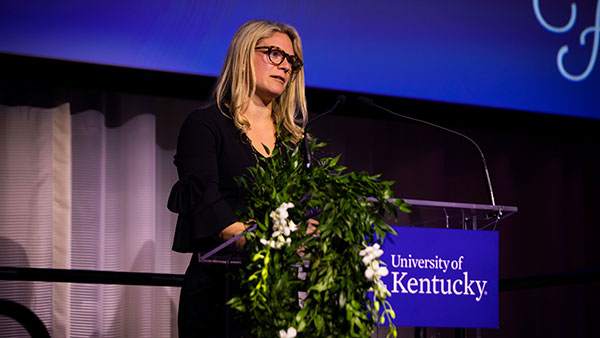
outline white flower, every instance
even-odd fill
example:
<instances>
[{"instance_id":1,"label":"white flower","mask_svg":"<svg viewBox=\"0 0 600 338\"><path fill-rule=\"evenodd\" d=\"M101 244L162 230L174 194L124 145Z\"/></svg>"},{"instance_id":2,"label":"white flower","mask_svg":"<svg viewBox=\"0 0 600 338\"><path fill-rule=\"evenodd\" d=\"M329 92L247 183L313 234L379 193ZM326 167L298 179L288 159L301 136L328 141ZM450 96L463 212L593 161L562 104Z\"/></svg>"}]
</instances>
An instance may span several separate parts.
<instances>
[{"instance_id":1,"label":"white flower","mask_svg":"<svg viewBox=\"0 0 600 338\"><path fill-rule=\"evenodd\" d=\"M289 328L288 328L287 332L284 330L280 330L279 333L279 337L282 338L292 338L296 337L297 333L296 329L292 327L291 327Z\"/></svg>"},{"instance_id":2,"label":"white flower","mask_svg":"<svg viewBox=\"0 0 600 338\"><path fill-rule=\"evenodd\" d=\"M285 225L285 222L289 216L287 209L295 207L293 203L286 203L284 202L276 209L270 213L270 216L276 226L281 226Z\"/></svg>"},{"instance_id":3,"label":"white flower","mask_svg":"<svg viewBox=\"0 0 600 338\"><path fill-rule=\"evenodd\" d=\"M279 209L276 211L277 215L277 218L281 220L286 220L289 216L289 212L288 214L287 208L283 209Z\"/></svg>"},{"instance_id":4,"label":"white flower","mask_svg":"<svg viewBox=\"0 0 600 338\"><path fill-rule=\"evenodd\" d=\"M294 232L298 230L299 228L299 226L295 224L292 220L288 220L288 225L291 231Z\"/></svg>"},{"instance_id":5,"label":"white flower","mask_svg":"<svg viewBox=\"0 0 600 338\"><path fill-rule=\"evenodd\" d=\"M273 247L276 249L280 249L285 242L285 241L282 236L278 236L276 240L272 246Z\"/></svg>"},{"instance_id":6,"label":"white flower","mask_svg":"<svg viewBox=\"0 0 600 338\"><path fill-rule=\"evenodd\" d=\"M387 276L389 273L387 267L379 265L379 260L373 260L369 265L365 271L365 277L369 280L377 280L382 277Z\"/></svg>"},{"instance_id":7,"label":"white flower","mask_svg":"<svg viewBox=\"0 0 600 338\"><path fill-rule=\"evenodd\" d=\"M285 219L285 218L280 217L282 216L281 214L276 212L277 211L272 211L269 215L273 222L274 226L274 227L281 226ZM286 211L286 217L289 216Z\"/></svg>"},{"instance_id":8,"label":"white flower","mask_svg":"<svg viewBox=\"0 0 600 338\"><path fill-rule=\"evenodd\" d=\"M380 244L376 243L372 246L368 246L364 249L359 252L359 255L363 257L362 261L365 265L369 265L373 260L377 259L383 254L383 250L380 249Z\"/></svg>"},{"instance_id":9,"label":"white flower","mask_svg":"<svg viewBox=\"0 0 600 338\"><path fill-rule=\"evenodd\" d=\"M299 226L292 221L287 219L289 216L287 209L295 207L293 203L286 203L284 202L276 209L269 214L273 222L273 232L269 241L261 239L261 243L264 245L268 245L273 248L280 249L284 245L291 246L291 238L288 237L291 233L298 230Z\"/></svg>"},{"instance_id":10,"label":"white flower","mask_svg":"<svg viewBox=\"0 0 600 338\"><path fill-rule=\"evenodd\" d=\"M373 280L374 271L371 267L370 265L365 271L365 277L369 280Z\"/></svg>"},{"instance_id":11,"label":"white flower","mask_svg":"<svg viewBox=\"0 0 600 338\"><path fill-rule=\"evenodd\" d=\"M346 299L343 293L340 293L338 303L339 301L339 305L342 309L344 307L346 303Z\"/></svg>"},{"instance_id":12,"label":"white flower","mask_svg":"<svg viewBox=\"0 0 600 338\"><path fill-rule=\"evenodd\" d=\"M381 267L380 267L378 271L378 275L381 277L384 277L388 275L389 273L388 269L386 268L388 267L383 266Z\"/></svg>"},{"instance_id":13,"label":"white flower","mask_svg":"<svg viewBox=\"0 0 600 338\"><path fill-rule=\"evenodd\" d=\"M375 292L375 296L380 299L384 299L388 296L391 296L391 294L386 285L380 280L378 280L376 286L375 290L372 290Z\"/></svg>"},{"instance_id":14,"label":"white flower","mask_svg":"<svg viewBox=\"0 0 600 338\"><path fill-rule=\"evenodd\" d=\"M282 230L285 237L289 236L291 232L289 227L287 226L282 226Z\"/></svg>"}]
</instances>

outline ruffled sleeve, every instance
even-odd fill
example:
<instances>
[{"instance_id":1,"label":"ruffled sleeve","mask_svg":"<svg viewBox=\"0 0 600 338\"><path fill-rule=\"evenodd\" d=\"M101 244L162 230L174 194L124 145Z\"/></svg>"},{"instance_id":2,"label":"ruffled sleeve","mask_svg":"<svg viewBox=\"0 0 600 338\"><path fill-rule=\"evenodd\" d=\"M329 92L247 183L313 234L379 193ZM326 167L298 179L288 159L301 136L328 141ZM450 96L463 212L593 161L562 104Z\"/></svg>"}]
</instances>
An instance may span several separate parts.
<instances>
[{"instance_id":1,"label":"ruffled sleeve","mask_svg":"<svg viewBox=\"0 0 600 338\"><path fill-rule=\"evenodd\" d=\"M193 206L197 205L200 200L205 188L198 178L194 176L189 176L176 182L172 188L169 197L167 206L170 211L180 214L185 214L189 213L193 210Z\"/></svg>"}]
</instances>

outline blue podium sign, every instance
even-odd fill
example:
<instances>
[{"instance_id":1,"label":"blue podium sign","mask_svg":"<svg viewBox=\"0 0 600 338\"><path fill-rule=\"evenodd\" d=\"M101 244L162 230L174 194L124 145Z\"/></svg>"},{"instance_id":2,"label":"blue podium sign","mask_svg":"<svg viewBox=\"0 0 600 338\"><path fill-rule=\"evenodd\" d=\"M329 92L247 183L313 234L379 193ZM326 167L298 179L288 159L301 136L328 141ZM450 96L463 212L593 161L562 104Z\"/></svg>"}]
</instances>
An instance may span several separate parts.
<instances>
[{"instance_id":1,"label":"blue podium sign","mask_svg":"<svg viewBox=\"0 0 600 338\"><path fill-rule=\"evenodd\" d=\"M390 274L382 278L391 294L388 298L396 313L395 326L427 327L498 328L498 233L494 231L483 231L395 226L398 236L387 236L383 246L384 253L380 259L386 264Z\"/></svg>"}]
</instances>

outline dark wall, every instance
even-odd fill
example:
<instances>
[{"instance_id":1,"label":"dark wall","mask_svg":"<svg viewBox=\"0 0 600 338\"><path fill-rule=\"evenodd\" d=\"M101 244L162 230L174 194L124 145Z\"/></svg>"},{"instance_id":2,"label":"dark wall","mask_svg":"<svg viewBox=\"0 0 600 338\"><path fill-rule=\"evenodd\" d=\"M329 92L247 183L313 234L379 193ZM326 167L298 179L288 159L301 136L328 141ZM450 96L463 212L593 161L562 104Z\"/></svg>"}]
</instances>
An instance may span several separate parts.
<instances>
[{"instance_id":1,"label":"dark wall","mask_svg":"<svg viewBox=\"0 0 600 338\"><path fill-rule=\"evenodd\" d=\"M382 98L380 104L398 112L453 128L474 139L485 153L497 204L517 206L520 211L500 223L500 279L577 271L600 267L600 251L596 243L600 235L596 213L600 200L597 193L600 188L598 153L599 139L597 134L600 121L595 121L455 105ZM383 174L384 178L396 180L395 191L399 197L432 200L489 204L479 153L470 142L456 135L428 126L388 117L372 108L356 104L348 104L339 115L319 121L320 125L315 127L315 135L331 139L332 152L343 153L343 162L354 169ZM484 330L484 337L593 337L599 312L596 305L600 299L599 284L595 283L550 287L500 293L500 330ZM352 110L360 111L361 115L341 115Z\"/></svg>"},{"instance_id":2,"label":"dark wall","mask_svg":"<svg viewBox=\"0 0 600 338\"><path fill-rule=\"evenodd\" d=\"M497 204L518 206L519 212L500 223L500 279L600 268L600 250L597 243L600 235L596 213L600 200L598 193L600 186L598 158L600 121L398 98L370 96L378 104L400 113L442 125L467 135L477 142L486 156ZM397 118L357 102L358 93L344 93L313 88L307 88L311 118L329 109L339 94L346 94L348 101L332 114L318 121L310 130L314 135L329 144L327 150L331 155L342 154L341 162L353 170L384 174L383 178L397 181L394 187L397 197L432 200L489 204L480 157L474 145L459 136L425 125ZM137 113L156 113L158 142L165 149L174 149L179 126L187 114L209 97L215 78L39 59L0 54L0 104L9 105L53 106L70 101L72 113L94 108L104 113L108 125L120 125ZM484 330L484 337L590 337L595 332L600 294L597 282L504 292L500 296L500 330Z\"/></svg>"}]
</instances>

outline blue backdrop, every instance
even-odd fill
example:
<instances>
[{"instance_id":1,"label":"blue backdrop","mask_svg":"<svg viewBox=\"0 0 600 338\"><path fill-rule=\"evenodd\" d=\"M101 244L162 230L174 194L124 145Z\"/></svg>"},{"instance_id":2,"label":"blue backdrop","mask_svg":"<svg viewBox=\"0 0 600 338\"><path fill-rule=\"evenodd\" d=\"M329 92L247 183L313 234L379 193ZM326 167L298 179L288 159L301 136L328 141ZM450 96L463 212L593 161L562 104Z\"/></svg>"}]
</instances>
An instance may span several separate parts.
<instances>
[{"instance_id":1,"label":"blue backdrop","mask_svg":"<svg viewBox=\"0 0 600 338\"><path fill-rule=\"evenodd\" d=\"M600 118L600 111L596 97L600 82L600 71L597 66L600 25L600 0L569 1L561 0L514 0L492 1L470 0L433 0L369 1L350 0L306 1L242 1L92 0L80 1L4 0L0 5L0 52L213 76L218 74L230 39L242 22L257 18L286 22L296 27L304 40L307 85L314 87L548 113Z\"/></svg>"}]
</instances>

